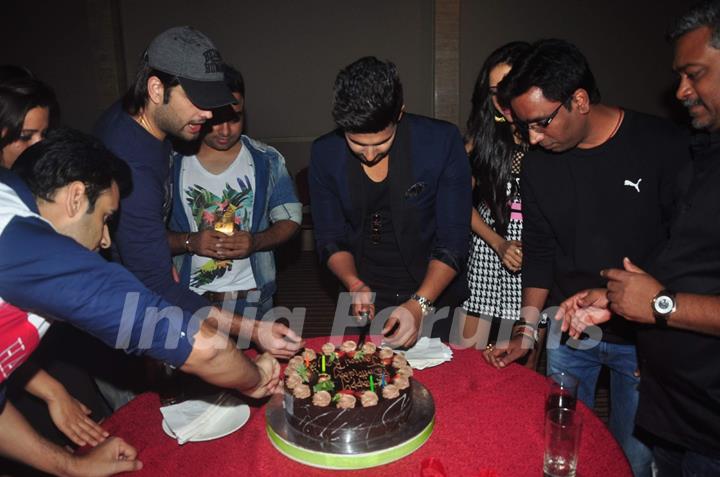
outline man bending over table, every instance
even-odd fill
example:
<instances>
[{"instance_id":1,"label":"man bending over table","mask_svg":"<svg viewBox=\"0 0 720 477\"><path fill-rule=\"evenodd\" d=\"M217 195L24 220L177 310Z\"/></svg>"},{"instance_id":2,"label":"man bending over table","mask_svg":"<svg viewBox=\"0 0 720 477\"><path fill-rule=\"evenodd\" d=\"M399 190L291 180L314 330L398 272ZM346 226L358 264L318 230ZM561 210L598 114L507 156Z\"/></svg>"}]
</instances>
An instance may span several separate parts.
<instances>
[{"instance_id":1,"label":"man bending over table","mask_svg":"<svg viewBox=\"0 0 720 477\"><path fill-rule=\"evenodd\" d=\"M97 140L75 131L61 130L22 153L11 172L0 170L0 288L0 454L57 475L107 475L142 468L134 449L120 438L111 438L84 456L73 455L38 435L5 397L6 380L34 351L51 318L68 322L100 339L110 346L123 347L128 354L145 354L219 386L236 389L248 396L262 398L274 392L279 382L279 364L266 353L251 361L241 353L223 331L250 333L237 325L241 321L210 307L193 315L170 304L144 287L132 274L117 264L108 263L94 252L111 245L107 224L117 210L121 193L127 191L130 176L126 164L107 151ZM132 302L137 306L124 306Z\"/></svg>"}]
</instances>

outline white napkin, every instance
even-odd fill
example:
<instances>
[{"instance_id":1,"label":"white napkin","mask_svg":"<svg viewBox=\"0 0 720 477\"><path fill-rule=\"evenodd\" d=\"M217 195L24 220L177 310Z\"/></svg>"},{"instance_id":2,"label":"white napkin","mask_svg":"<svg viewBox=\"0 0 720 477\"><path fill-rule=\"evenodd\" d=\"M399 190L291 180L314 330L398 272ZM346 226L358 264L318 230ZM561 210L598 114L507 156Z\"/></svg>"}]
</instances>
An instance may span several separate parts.
<instances>
[{"instance_id":1,"label":"white napkin","mask_svg":"<svg viewBox=\"0 0 720 477\"><path fill-rule=\"evenodd\" d=\"M412 368L418 369L422 369L439 365L452 359L452 350L446 345L441 342L440 338L435 338L421 337L413 347L407 350L404 354Z\"/></svg>"},{"instance_id":2,"label":"white napkin","mask_svg":"<svg viewBox=\"0 0 720 477\"><path fill-rule=\"evenodd\" d=\"M231 397L228 393L224 392L216 396L214 400L210 397L205 399L191 400L184 401L180 403L162 407L160 409L165 421L174 434L181 446L202 431L211 427L222 421L229 412L233 412L234 406L228 404Z\"/></svg>"}]
</instances>

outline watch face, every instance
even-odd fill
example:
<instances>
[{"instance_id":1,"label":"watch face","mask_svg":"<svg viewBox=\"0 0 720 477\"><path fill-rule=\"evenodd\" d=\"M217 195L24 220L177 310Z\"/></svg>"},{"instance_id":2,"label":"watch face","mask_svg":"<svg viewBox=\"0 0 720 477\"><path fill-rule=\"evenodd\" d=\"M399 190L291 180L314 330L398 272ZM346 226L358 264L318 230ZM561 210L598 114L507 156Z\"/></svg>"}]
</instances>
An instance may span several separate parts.
<instances>
[{"instance_id":1,"label":"watch face","mask_svg":"<svg viewBox=\"0 0 720 477\"><path fill-rule=\"evenodd\" d=\"M656 312L660 314L669 314L673 310L674 306L674 302L671 297L662 295L658 297L655 301L654 306Z\"/></svg>"}]
</instances>

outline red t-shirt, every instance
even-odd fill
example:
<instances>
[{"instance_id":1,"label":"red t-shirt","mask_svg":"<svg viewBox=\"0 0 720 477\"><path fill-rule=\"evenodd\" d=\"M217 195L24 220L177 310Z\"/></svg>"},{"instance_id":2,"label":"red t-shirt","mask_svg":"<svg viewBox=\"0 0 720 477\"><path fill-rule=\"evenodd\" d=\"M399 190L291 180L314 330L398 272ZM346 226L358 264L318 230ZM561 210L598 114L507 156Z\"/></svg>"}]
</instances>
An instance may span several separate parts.
<instances>
[{"instance_id":1,"label":"red t-shirt","mask_svg":"<svg viewBox=\"0 0 720 477\"><path fill-rule=\"evenodd\" d=\"M37 347L40 341L40 334L36 323L32 322L28 313L0 300L0 383L4 382L32 353Z\"/></svg>"}]
</instances>

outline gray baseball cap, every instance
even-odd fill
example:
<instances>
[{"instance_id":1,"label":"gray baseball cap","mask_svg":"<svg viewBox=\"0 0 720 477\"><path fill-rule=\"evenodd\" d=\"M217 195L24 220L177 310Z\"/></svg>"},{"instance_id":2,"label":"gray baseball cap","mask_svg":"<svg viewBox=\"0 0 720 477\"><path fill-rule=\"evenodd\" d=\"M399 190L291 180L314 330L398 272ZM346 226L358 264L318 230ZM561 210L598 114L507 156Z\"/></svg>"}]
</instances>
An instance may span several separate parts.
<instances>
[{"instance_id":1,"label":"gray baseball cap","mask_svg":"<svg viewBox=\"0 0 720 477\"><path fill-rule=\"evenodd\" d=\"M201 32L189 26L172 27L158 35L150 44L147 50L149 66L160 71L177 76L181 85L194 105L203 110L209 110L237 102L224 80L224 64L219 51L215 47L211 40Z\"/></svg>"}]
</instances>

